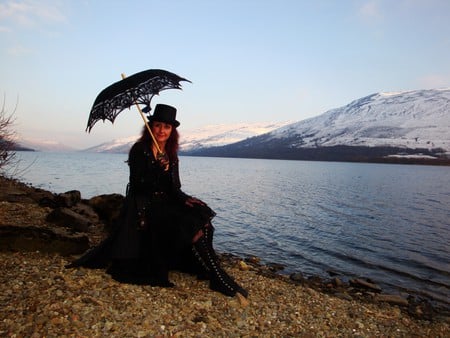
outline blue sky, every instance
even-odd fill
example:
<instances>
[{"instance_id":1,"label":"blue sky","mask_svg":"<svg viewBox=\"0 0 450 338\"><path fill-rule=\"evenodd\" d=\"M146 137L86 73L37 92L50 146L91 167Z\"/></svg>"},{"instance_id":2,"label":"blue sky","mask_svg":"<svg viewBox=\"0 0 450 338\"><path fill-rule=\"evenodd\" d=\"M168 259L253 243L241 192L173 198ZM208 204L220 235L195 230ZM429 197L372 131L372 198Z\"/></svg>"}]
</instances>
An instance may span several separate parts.
<instances>
[{"instance_id":1,"label":"blue sky","mask_svg":"<svg viewBox=\"0 0 450 338\"><path fill-rule=\"evenodd\" d=\"M85 0L0 0L0 88L5 111L14 113L18 135L27 139L54 140L78 148L84 148L117 138L135 135L141 130L142 121L136 109L122 112L114 124L98 122L89 135L85 131L88 115L95 97L102 89L119 80L122 72L128 75L150 68L166 69L193 81L183 84L183 91L166 90L151 102L177 105L181 131L211 124L295 121L319 115L330 109L339 107L361 97L377 92L450 87L450 1L446 0L273 0L229 0L225 1L173 0L148 1Z\"/></svg>"}]
</instances>

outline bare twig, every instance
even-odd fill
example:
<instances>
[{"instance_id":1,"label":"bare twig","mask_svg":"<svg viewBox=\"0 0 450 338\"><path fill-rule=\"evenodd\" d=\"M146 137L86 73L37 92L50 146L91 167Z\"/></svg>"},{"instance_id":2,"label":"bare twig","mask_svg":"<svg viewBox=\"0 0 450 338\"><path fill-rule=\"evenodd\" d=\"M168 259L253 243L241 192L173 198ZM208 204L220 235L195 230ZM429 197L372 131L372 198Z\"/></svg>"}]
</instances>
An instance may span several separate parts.
<instances>
[{"instance_id":1,"label":"bare twig","mask_svg":"<svg viewBox=\"0 0 450 338\"><path fill-rule=\"evenodd\" d=\"M6 112L5 105L6 100L4 95L2 107L0 111L0 174L4 175L9 167L16 165L16 156L15 149L16 145L14 141L16 134L13 128L15 120L14 115L17 107L17 103L12 113L9 114Z\"/></svg>"}]
</instances>

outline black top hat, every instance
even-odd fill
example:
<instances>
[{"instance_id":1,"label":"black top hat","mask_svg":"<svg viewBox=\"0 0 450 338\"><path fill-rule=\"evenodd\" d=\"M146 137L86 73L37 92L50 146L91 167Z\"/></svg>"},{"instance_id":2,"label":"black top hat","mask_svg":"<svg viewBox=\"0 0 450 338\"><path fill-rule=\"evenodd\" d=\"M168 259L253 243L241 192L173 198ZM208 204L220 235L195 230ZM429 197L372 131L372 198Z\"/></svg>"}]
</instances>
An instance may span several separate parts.
<instances>
[{"instance_id":1,"label":"black top hat","mask_svg":"<svg viewBox=\"0 0 450 338\"><path fill-rule=\"evenodd\" d=\"M176 120L176 112L177 112L176 108L168 105L162 104L157 104L154 111L153 115L149 116L148 118L149 122L156 121L162 122L170 124L176 128L180 125L180 122Z\"/></svg>"}]
</instances>

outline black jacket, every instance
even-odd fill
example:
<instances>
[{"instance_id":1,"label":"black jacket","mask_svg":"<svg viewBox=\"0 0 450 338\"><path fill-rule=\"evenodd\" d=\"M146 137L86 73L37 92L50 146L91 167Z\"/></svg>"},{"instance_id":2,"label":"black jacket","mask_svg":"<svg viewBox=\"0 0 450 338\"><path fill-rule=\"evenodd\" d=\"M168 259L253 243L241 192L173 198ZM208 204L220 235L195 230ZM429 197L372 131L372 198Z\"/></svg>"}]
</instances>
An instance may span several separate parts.
<instances>
[{"instance_id":1,"label":"black jacket","mask_svg":"<svg viewBox=\"0 0 450 338\"><path fill-rule=\"evenodd\" d=\"M72 267L81 266L93 268L104 268L113 260L130 260L157 261L157 264L165 264L169 253L176 253L180 250L187 250L194 234L214 217L215 213L207 206L186 207L185 202L190 196L182 192L179 175L178 161L171 161L168 171L165 171L154 157L149 144L144 142L136 142L130 150L128 161L130 173L126 197L120 215L112 232L100 245L90 250L77 260L68 266ZM143 216L147 222L147 228L142 229L139 224Z\"/></svg>"},{"instance_id":2,"label":"black jacket","mask_svg":"<svg viewBox=\"0 0 450 338\"><path fill-rule=\"evenodd\" d=\"M154 156L148 143L140 142L136 142L130 150L128 162L130 169L129 185L124 207L123 214L124 219L119 226L118 233L114 246L112 254L113 258L123 259L134 258L138 257L142 255L142 245L148 245L143 242L145 235L140 227L140 219L145 218L149 228L154 227L157 220L154 219L156 211L154 208L160 208L161 198L165 199L164 203L171 203L177 205L183 205L189 196L182 191L180 182L178 161L171 161L168 171L164 170Z\"/></svg>"}]
</instances>

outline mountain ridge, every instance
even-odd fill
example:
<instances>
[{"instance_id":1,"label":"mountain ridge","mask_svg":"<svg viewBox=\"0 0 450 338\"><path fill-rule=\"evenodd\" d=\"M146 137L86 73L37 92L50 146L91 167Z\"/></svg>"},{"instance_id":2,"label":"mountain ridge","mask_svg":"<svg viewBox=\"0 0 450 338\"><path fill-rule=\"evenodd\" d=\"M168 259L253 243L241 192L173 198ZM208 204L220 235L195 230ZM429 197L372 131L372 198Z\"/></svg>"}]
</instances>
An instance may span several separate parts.
<instances>
[{"instance_id":1,"label":"mountain ridge","mask_svg":"<svg viewBox=\"0 0 450 338\"><path fill-rule=\"evenodd\" d=\"M378 92L352 101L348 104L341 107L329 110L318 116L295 122L238 123L227 125L210 125L191 130L180 130L180 155L234 157L322 160L367 161L413 162L424 161L446 162L450 156L450 88L436 89L414 90L398 92ZM139 136L137 135L108 142L83 150L91 152L117 152L126 153Z\"/></svg>"},{"instance_id":2,"label":"mountain ridge","mask_svg":"<svg viewBox=\"0 0 450 338\"><path fill-rule=\"evenodd\" d=\"M355 100L344 106L330 110L316 117L301 121L277 130L271 133L274 138L295 134L303 140L301 146L315 147L320 146L351 145L368 146L394 146L412 148L442 148L450 151L450 88L445 89L421 90L392 93L377 93Z\"/></svg>"},{"instance_id":3,"label":"mountain ridge","mask_svg":"<svg viewBox=\"0 0 450 338\"><path fill-rule=\"evenodd\" d=\"M246 123L224 124L207 125L194 129L180 131L180 150L187 151L194 149L202 149L210 147L219 146L237 142L247 138L265 133L293 122L268 122ZM82 151L95 152L120 153L127 153L131 147L139 137L139 135L118 139L85 149Z\"/></svg>"},{"instance_id":4,"label":"mountain ridge","mask_svg":"<svg viewBox=\"0 0 450 338\"><path fill-rule=\"evenodd\" d=\"M450 162L450 88L429 90L419 90L391 93L377 93L355 100L344 106L330 110L320 115L285 126L265 134L225 146L186 152L185 155L284 159L337 161L384 162L407 163L431 163L446 164Z\"/></svg>"}]
</instances>

